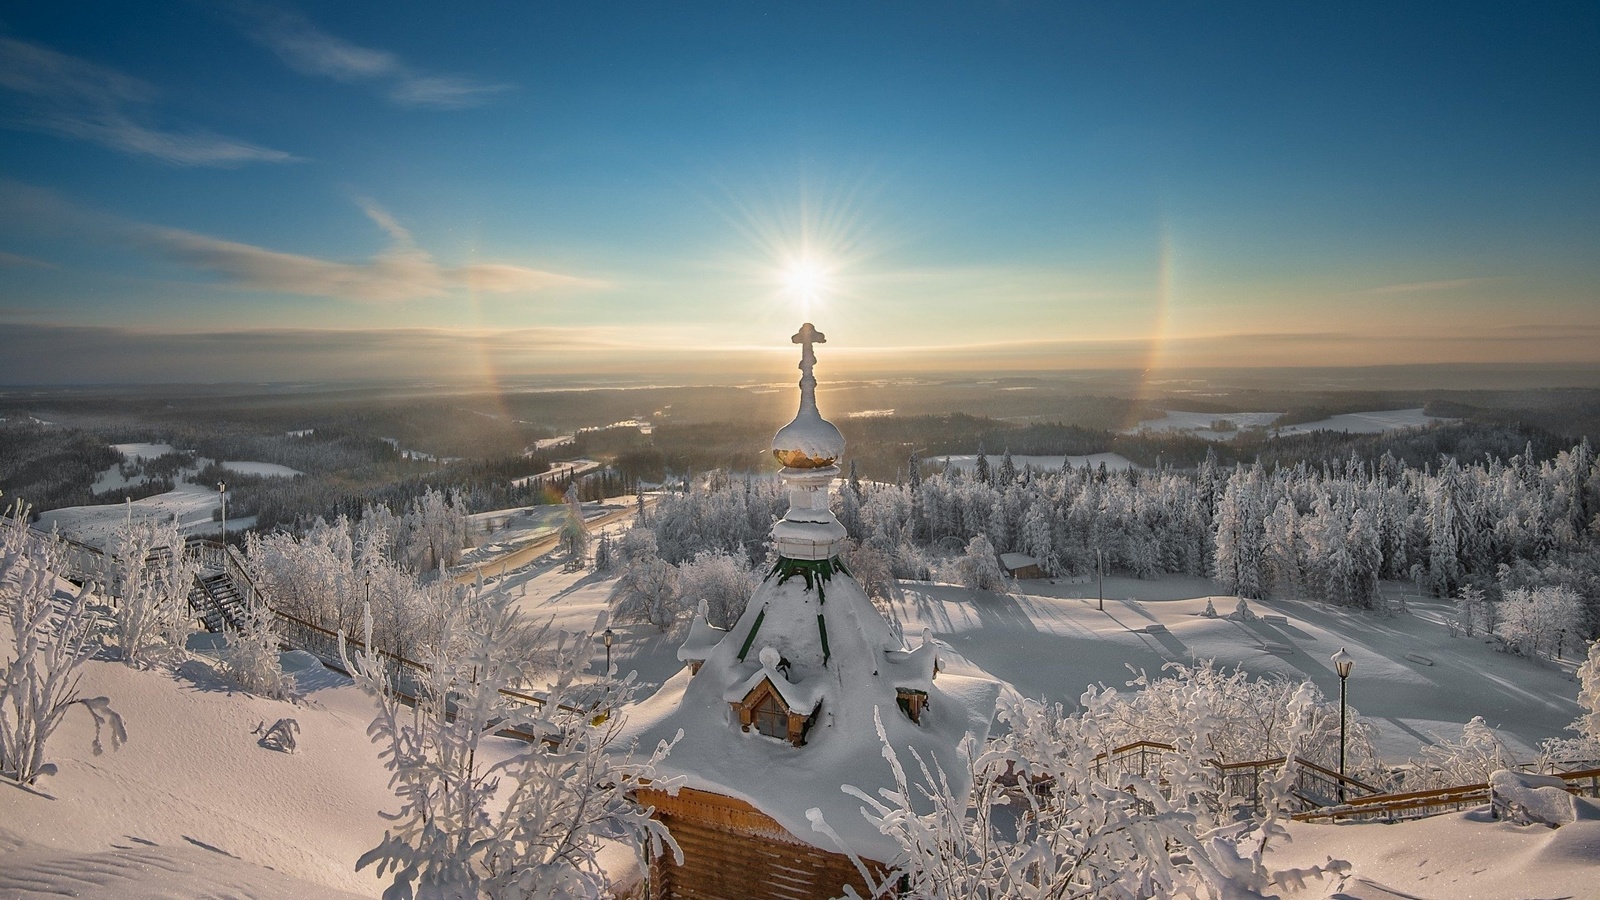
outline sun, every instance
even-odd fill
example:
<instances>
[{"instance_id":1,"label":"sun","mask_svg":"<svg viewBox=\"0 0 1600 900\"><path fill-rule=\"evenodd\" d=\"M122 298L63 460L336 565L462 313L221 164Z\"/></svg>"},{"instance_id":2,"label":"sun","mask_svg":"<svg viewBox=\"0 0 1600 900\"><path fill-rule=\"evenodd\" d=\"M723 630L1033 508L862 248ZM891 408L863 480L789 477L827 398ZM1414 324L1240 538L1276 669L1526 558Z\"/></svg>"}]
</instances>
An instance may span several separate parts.
<instances>
[{"instance_id":1,"label":"sun","mask_svg":"<svg viewBox=\"0 0 1600 900\"><path fill-rule=\"evenodd\" d=\"M828 287L828 267L817 260L807 257L803 257L790 263L781 275L786 292L800 304L802 314L808 316L813 308L819 304Z\"/></svg>"}]
</instances>

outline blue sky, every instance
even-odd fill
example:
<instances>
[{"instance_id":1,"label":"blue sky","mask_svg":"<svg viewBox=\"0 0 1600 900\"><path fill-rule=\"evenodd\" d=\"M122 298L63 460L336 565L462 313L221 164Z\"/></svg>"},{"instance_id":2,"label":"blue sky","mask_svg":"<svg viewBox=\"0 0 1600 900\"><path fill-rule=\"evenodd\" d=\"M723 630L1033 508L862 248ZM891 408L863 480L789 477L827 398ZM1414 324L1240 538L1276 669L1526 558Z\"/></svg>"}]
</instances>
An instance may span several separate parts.
<instances>
[{"instance_id":1,"label":"blue sky","mask_svg":"<svg viewBox=\"0 0 1600 900\"><path fill-rule=\"evenodd\" d=\"M0 6L0 325L20 347L0 369L0 381L225 380L404 375L490 377L514 373L732 373L776 365L799 318L815 318L842 369L1015 368L1467 362L1600 362L1600 10L1593 4L776 3L642 4L175 2Z\"/></svg>"}]
</instances>

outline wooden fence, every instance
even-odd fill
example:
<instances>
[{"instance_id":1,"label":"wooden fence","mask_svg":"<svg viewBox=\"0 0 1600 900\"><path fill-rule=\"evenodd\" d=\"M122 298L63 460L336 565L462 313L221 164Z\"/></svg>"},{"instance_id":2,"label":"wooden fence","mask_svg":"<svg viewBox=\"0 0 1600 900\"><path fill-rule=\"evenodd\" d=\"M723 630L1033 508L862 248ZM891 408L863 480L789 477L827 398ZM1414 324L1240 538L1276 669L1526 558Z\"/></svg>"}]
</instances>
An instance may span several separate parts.
<instances>
[{"instance_id":1,"label":"wooden fence","mask_svg":"<svg viewBox=\"0 0 1600 900\"><path fill-rule=\"evenodd\" d=\"M1344 797L1379 794L1382 790L1357 779L1339 773L1303 757L1296 757L1296 783L1291 793L1308 808L1338 804L1342 786ZM1262 783L1284 765L1285 756L1268 759L1236 762L1211 760L1206 763L1218 771L1223 796L1257 809L1262 805ZM1126 773L1144 776L1159 765L1159 757L1176 751L1172 745L1153 741L1138 741L1096 756L1093 763L1096 776L1105 780L1110 773Z\"/></svg>"},{"instance_id":2,"label":"wooden fence","mask_svg":"<svg viewBox=\"0 0 1600 900\"><path fill-rule=\"evenodd\" d=\"M1491 788L1486 782L1421 791L1367 796L1341 804L1303 811L1292 816L1299 821L1322 822L1380 820L1391 821L1429 816L1484 804L1491 801ZM1600 797L1600 767L1554 774L1567 782L1567 791L1580 796Z\"/></svg>"}]
</instances>

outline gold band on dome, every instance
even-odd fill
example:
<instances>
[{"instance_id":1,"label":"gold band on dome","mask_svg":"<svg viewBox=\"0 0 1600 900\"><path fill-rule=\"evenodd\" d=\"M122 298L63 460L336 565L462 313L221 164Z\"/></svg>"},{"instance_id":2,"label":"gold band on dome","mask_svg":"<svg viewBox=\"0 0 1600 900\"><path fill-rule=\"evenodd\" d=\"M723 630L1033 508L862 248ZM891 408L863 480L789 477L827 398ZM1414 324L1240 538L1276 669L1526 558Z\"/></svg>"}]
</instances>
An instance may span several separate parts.
<instances>
[{"instance_id":1,"label":"gold band on dome","mask_svg":"<svg viewBox=\"0 0 1600 900\"><path fill-rule=\"evenodd\" d=\"M822 468L832 465L837 459L833 457L823 458L814 458L799 450L787 450L773 449L773 453L776 458L787 467L799 469Z\"/></svg>"}]
</instances>

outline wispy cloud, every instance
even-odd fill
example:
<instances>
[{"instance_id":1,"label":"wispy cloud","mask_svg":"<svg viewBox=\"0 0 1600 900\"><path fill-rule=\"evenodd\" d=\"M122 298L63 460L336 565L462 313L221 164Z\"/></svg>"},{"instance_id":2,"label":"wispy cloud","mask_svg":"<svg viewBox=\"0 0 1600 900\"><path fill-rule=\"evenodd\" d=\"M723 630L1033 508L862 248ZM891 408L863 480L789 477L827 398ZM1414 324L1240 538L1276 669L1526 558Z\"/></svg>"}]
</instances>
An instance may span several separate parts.
<instances>
[{"instance_id":1,"label":"wispy cloud","mask_svg":"<svg viewBox=\"0 0 1600 900\"><path fill-rule=\"evenodd\" d=\"M52 192L13 182L0 181L0 220L28 223L28 230L94 236L128 245L147 255L215 276L235 289L373 303L388 303L447 296L461 290L504 295L531 294L555 289L590 290L610 287L605 280L555 272L505 261L474 261L454 266L440 264L393 215L372 200L357 200L369 219L390 238L386 248L366 260L349 261L285 252L171 227L129 221L67 202Z\"/></svg>"},{"instance_id":2,"label":"wispy cloud","mask_svg":"<svg viewBox=\"0 0 1600 900\"><path fill-rule=\"evenodd\" d=\"M15 268L39 268L54 269L58 268L55 264L23 255L0 251L0 266Z\"/></svg>"},{"instance_id":3,"label":"wispy cloud","mask_svg":"<svg viewBox=\"0 0 1600 900\"><path fill-rule=\"evenodd\" d=\"M1366 295L1388 295L1446 291L1455 290L1498 280L1493 277L1472 277L1466 278L1393 284L1376 287L1357 292Z\"/></svg>"},{"instance_id":4,"label":"wispy cloud","mask_svg":"<svg viewBox=\"0 0 1600 900\"><path fill-rule=\"evenodd\" d=\"M417 246L409 232L384 210L368 200L361 203L370 218L391 237L390 246L366 261L348 262L276 251L181 230L147 225L135 225L131 231L139 243L170 260L193 269L214 273L240 289L380 303L440 297L460 288L495 294L533 293L556 288L593 289L607 286L604 281L507 263L470 263L460 266L440 266L428 252Z\"/></svg>"},{"instance_id":5,"label":"wispy cloud","mask_svg":"<svg viewBox=\"0 0 1600 900\"><path fill-rule=\"evenodd\" d=\"M326 77L346 83L368 83L382 90L391 102L408 108L459 109L483 105L512 87L507 84L490 82L463 75L426 73L411 66L389 51L359 46L326 32L298 12L244 0L227 4L247 35L273 51L290 68L303 74Z\"/></svg>"},{"instance_id":6,"label":"wispy cloud","mask_svg":"<svg viewBox=\"0 0 1600 900\"><path fill-rule=\"evenodd\" d=\"M178 166L230 167L259 162L287 162L296 159L288 153L192 127L165 129L151 124L150 117L157 91L148 83L115 70L32 43L0 37L0 118L3 126L92 142L125 153L150 157Z\"/></svg>"}]
</instances>

